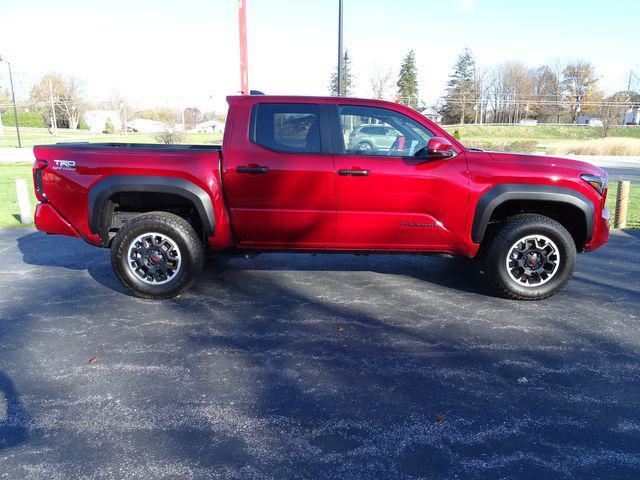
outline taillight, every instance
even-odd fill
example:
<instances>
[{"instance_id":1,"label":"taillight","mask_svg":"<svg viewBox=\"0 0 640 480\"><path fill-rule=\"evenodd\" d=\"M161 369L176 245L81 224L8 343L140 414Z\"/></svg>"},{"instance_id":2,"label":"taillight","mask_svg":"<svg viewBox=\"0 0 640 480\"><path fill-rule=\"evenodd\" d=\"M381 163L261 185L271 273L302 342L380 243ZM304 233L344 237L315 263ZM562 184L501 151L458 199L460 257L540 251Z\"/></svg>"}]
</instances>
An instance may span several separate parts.
<instances>
[{"instance_id":1,"label":"taillight","mask_svg":"<svg viewBox=\"0 0 640 480\"><path fill-rule=\"evenodd\" d=\"M33 169L35 192L36 196L39 201L43 202L47 202L46 196L43 185L43 171L49 164L44 160L36 160L34 164Z\"/></svg>"},{"instance_id":2,"label":"taillight","mask_svg":"<svg viewBox=\"0 0 640 480\"><path fill-rule=\"evenodd\" d=\"M357 131L353 130L352 131L350 134L350 138L354 138L356 136L356 132Z\"/></svg>"}]
</instances>

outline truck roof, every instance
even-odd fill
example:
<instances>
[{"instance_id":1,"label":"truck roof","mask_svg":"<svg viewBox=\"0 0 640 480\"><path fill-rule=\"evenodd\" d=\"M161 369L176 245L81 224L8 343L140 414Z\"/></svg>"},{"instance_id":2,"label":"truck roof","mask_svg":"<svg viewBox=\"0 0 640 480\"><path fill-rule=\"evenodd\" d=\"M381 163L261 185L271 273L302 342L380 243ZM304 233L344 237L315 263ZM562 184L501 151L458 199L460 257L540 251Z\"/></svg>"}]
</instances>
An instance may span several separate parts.
<instances>
[{"instance_id":1,"label":"truck roof","mask_svg":"<svg viewBox=\"0 0 640 480\"><path fill-rule=\"evenodd\" d=\"M372 105L384 106L396 108L409 108L397 103L389 101L376 99L352 97L334 96L307 96L285 95L231 95L226 97L227 101L230 105L245 102L257 103L266 101L269 102L295 103L311 103L315 102L324 103L354 103Z\"/></svg>"}]
</instances>

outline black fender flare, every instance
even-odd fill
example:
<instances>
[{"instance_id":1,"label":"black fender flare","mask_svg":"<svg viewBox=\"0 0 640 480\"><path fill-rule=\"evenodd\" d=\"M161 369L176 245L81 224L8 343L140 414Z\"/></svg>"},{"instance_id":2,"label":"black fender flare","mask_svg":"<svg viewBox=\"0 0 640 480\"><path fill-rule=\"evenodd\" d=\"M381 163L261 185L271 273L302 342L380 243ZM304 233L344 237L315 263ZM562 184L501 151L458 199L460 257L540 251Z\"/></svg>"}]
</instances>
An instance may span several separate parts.
<instances>
[{"instance_id":1,"label":"black fender flare","mask_svg":"<svg viewBox=\"0 0 640 480\"><path fill-rule=\"evenodd\" d=\"M109 204L108 199L114 194L124 192L142 192L167 193L180 196L190 201L195 207L201 220L206 236L214 235L216 225L212 201L210 197L205 190L191 182L182 178L157 176L137 175L114 175L98 182L90 188L88 196L88 206L89 228L91 232L100 236L104 244L104 237L103 226L108 214Z\"/></svg>"},{"instance_id":2,"label":"black fender flare","mask_svg":"<svg viewBox=\"0 0 640 480\"><path fill-rule=\"evenodd\" d=\"M586 228L585 237L587 243L591 240L594 227L594 205L589 199L577 191L567 188L554 186L533 184L504 184L493 187L483 194L477 203L472 226L472 242L479 244L482 240L492 214L497 207L505 202L515 200L540 201L568 204L578 208L584 215Z\"/></svg>"}]
</instances>

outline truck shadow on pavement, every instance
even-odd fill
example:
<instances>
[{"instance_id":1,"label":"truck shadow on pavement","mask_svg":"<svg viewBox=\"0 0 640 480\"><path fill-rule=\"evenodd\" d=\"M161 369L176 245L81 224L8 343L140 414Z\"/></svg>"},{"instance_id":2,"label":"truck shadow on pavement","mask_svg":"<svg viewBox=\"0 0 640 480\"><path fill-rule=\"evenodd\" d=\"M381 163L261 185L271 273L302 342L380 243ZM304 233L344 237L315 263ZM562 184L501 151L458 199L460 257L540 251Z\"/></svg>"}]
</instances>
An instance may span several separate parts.
<instances>
[{"instance_id":1,"label":"truck shadow on pavement","mask_svg":"<svg viewBox=\"0 0 640 480\"><path fill-rule=\"evenodd\" d=\"M19 394L10 378L0 370L0 451L25 443L28 439L28 432L27 430L29 422L28 415L23 406Z\"/></svg>"},{"instance_id":2,"label":"truck shadow on pavement","mask_svg":"<svg viewBox=\"0 0 640 480\"><path fill-rule=\"evenodd\" d=\"M209 257L205 264L205 271L217 272L221 269L233 268L239 271L268 270L285 270L295 272L315 271L340 272L369 272L392 275L410 276L420 281L427 282L457 290L491 296L495 295L485 276L480 273L480 263L472 259L442 255L378 254L364 255L340 254L281 253L264 253L254 258L246 259L239 258ZM75 270L86 270L92 278L100 284L116 292L129 294L128 290L121 285L112 270L109 257L109 251L85 244L82 240L59 236L49 236L39 233L32 233L18 238L18 247L23 256L23 260L26 264L53 267L60 267ZM215 281L216 276L202 276L197 282L208 281Z\"/></svg>"},{"instance_id":3,"label":"truck shadow on pavement","mask_svg":"<svg viewBox=\"0 0 640 480\"><path fill-rule=\"evenodd\" d=\"M109 250L95 247L87 244L81 239L62 236L49 235L36 232L22 236L17 239L18 248L23 256L23 261L27 264L32 265L63 268L80 271L87 271L90 276L101 285L120 293L128 293L127 289L120 284L112 270L109 255Z\"/></svg>"}]
</instances>

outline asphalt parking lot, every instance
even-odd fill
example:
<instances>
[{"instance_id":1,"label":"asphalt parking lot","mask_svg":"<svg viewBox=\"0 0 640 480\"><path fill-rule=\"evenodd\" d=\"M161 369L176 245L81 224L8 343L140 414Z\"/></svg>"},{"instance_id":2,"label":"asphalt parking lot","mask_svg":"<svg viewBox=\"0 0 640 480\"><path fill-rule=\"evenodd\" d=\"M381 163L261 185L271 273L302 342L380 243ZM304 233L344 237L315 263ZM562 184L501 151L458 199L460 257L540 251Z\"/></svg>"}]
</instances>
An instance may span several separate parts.
<instances>
[{"instance_id":1,"label":"asphalt parking lot","mask_svg":"<svg viewBox=\"0 0 640 480\"><path fill-rule=\"evenodd\" d=\"M195 288L180 298L162 302L143 301L127 295L112 274L107 251L90 247L78 240L16 229L0 231L0 478L220 478L224 479L337 478L446 478L477 479L640 478L640 232L616 233L605 248L579 258L575 277L563 292L545 302L525 303L496 299L469 262L438 257L270 254L251 259L212 260Z\"/></svg>"}]
</instances>

